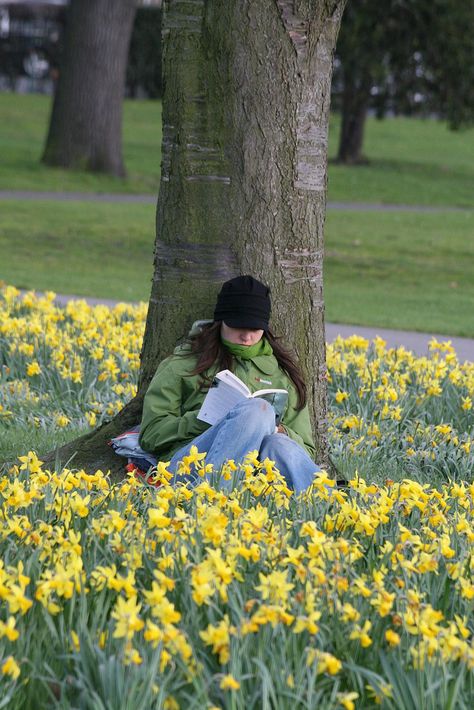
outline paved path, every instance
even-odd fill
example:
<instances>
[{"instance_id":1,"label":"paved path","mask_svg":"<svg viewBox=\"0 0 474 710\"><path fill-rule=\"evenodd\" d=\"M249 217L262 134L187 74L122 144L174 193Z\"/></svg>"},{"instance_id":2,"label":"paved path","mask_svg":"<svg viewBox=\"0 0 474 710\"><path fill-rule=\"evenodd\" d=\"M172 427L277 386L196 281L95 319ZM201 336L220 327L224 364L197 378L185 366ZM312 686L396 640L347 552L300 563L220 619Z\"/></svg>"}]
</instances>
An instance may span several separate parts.
<instances>
[{"instance_id":1,"label":"paved path","mask_svg":"<svg viewBox=\"0 0 474 710\"><path fill-rule=\"evenodd\" d=\"M34 191L0 190L0 200L55 200L63 202L72 201L80 201L118 203L156 204L158 196L150 194L110 193L55 192L47 191ZM400 212L423 212L428 213L472 211L474 204L471 208L467 207L443 206L432 206L359 202L328 202L327 208L331 210L350 211L348 210L361 211Z\"/></svg>"},{"instance_id":2,"label":"paved path","mask_svg":"<svg viewBox=\"0 0 474 710\"><path fill-rule=\"evenodd\" d=\"M465 338L434 334L350 325L326 323L326 337L328 342L332 342L338 335L346 338L353 334L357 334L370 340L378 335L386 341L388 348L402 346L420 356L428 354L428 343L434 336L439 342L450 341L455 349L460 361L474 361L474 339ZM93 305L103 304L113 307L118 301L107 299L92 298L68 295L56 295L56 302L62 306L70 300L82 299Z\"/></svg>"},{"instance_id":3,"label":"paved path","mask_svg":"<svg viewBox=\"0 0 474 710\"><path fill-rule=\"evenodd\" d=\"M0 190L0 200L24 200L39 201L50 200L64 202L73 201L127 203L137 203L156 204L157 200L157 195L150 194L110 193L93 193L71 192L30 191L5 190Z\"/></svg>"}]
</instances>

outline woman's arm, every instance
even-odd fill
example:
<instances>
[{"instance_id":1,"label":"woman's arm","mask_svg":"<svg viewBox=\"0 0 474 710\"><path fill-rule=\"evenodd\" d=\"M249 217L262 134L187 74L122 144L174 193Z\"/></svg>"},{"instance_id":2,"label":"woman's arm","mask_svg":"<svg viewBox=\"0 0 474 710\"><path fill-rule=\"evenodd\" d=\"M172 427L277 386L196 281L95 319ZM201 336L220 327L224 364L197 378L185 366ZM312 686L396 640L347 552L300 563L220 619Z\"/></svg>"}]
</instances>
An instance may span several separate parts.
<instances>
[{"instance_id":1,"label":"woman's arm","mask_svg":"<svg viewBox=\"0 0 474 710\"><path fill-rule=\"evenodd\" d=\"M288 387L289 395L289 402L287 410L284 415L281 423L287 435L306 450L312 459L315 460L315 445L313 437L308 407L307 405L302 409L298 411L296 407L297 401L296 389L292 385Z\"/></svg>"},{"instance_id":2,"label":"woman's arm","mask_svg":"<svg viewBox=\"0 0 474 710\"><path fill-rule=\"evenodd\" d=\"M161 363L148 389L144 399L143 412L139 443L145 450L158 456L162 453L166 454L184 444L204 431L209 426L198 420L197 415L200 406L192 410L182 413L182 408L184 396L183 385L182 358L181 367L177 367L176 358L172 356Z\"/></svg>"}]
</instances>

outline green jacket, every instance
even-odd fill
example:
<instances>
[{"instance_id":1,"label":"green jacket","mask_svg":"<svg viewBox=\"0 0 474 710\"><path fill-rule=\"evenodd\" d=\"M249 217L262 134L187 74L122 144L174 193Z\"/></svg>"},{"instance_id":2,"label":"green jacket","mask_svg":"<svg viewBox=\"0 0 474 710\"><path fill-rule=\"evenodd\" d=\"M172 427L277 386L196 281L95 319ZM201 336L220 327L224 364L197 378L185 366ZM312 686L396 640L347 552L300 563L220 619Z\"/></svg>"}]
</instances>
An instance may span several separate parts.
<instances>
[{"instance_id":1,"label":"green jacket","mask_svg":"<svg viewBox=\"0 0 474 710\"><path fill-rule=\"evenodd\" d=\"M144 399L143 414L139 442L142 448L156 456L159 460L166 461L180 448L205 431L210 425L197 419L197 415L207 391L200 389L201 375L190 375L196 364L196 356L190 353L189 346L185 345L175 349L174 354L161 362L151 382ZM251 392L268 387L288 389L289 395L289 403L281 423L284 427L289 437L305 448L314 460L315 449L307 406L297 412L297 392L291 380L279 366L274 355L260 355L250 359L244 360L234 356L234 372L249 388ZM215 366L204 373L212 378L217 371Z\"/></svg>"}]
</instances>

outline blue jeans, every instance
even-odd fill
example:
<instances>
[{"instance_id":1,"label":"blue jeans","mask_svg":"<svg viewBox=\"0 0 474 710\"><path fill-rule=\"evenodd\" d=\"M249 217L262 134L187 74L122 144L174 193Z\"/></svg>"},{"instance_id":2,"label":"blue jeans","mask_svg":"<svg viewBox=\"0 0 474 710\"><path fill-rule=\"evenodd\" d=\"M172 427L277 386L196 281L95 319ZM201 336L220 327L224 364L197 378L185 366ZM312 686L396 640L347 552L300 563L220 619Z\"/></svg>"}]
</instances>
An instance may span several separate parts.
<instances>
[{"instance_id":1,"label":"blue jeans","mask_svg":"<svg viewBox=\"0 0 474 710\"><path fill-rule=\"evenodd\" d=\"M175 473L179 462L188 455L192 446L196 446L200 453L207 452L205 462L213 464L214 471L219 471L227 459L233 459L237 465L241 463L249 452L257 450L261 461L267 458L275 462L276 467L287 482L288 487L299 493L307 489L313 481L314 475L320 469L301 446L284 434L275 433L275 413L271 405L261 398L250 398L236 405L223 419L177 451L172 457L169 468L170 472ZM232 482L221 480L221 488L232 488Z\"/></svg>"}]
</instances>

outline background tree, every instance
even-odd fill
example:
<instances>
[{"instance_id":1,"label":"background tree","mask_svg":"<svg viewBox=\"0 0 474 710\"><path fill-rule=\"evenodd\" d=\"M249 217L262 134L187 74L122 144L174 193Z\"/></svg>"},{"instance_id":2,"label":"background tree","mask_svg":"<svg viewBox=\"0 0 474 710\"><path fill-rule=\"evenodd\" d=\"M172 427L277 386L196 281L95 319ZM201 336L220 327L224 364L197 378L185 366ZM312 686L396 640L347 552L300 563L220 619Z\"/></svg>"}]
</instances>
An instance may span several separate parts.
<instances>
[{"instance_id":1,"label":"background tree","mask_svg":"<svg viewBox=\"0 0 474 710\"><path fill-rule=\"evenodd\" d=\"M334 81L340 89L341 127L337 160L343 163L356 164L366 162L362 152L365 120L370 107L380 119L387 111L406 114L436 115L440 118L447 119L451 128L457 128L473 122L474 115L474 4L460 0L354 0L348 4L344 15L337 45L338 66Z\"/></svg>"},{"instance_id":2,"label":"background tree","mask_svg":"<svg viewBox=\"0 0 474 710\"><path fill-rule=\"evenodd\" d=\"M412 0L413 6L416 12L420 51L419 64L426 70L421 72L420 91L425 95L429 111L436 111L439 116L446 119L453 130L470 125L474 122L474 3L470 0L424 0L419 6Z\"/></svg>"},{"instance_id":3,"label":"background tree","mask_svg":"<svg viewBox=\"0 0 474 710\"><path fill-rule=\"evenodd\" d=\"M375 82L381 84L387 71L386 61L387 53L387 6L391 5L394 0L354 0L347 5L342 21L336 50L339 63L337 79L341 89L340 107L341 115L341 125L337 161L344 163L356 163L365 162L362 151L365 123L371 99L371 89Z\"/></svg>"},{"instance_id":4,"label":"background tree","mask_svg":"<svg viewBox=\"0 0 474 710\"><path fill-rule=\"evenodd\" d=\"M46 144L42 160L49 165L103 172L122 177L125 173L122 155L122 108L129 42L136 8L136 0L71 0L67 13L64 47Z\"/></svg>"},{"instance_id":5,"label":"background tree","mask_svg":"<svg viewBox=\"0 0 474 710\"><path fill-rule=\"evenodd\" d=\"M191 4L170 0L166 5L163 21L164 75L162 169L157 218L154 279L150 299L137 397L109 424L58 452L62 461L78 450L76 460L80 465L110 467L117 463L106 456L105 440L140 419L143 396L160 360L171 352L177 340L187 332L194 319L212 316L216 295L222 281L240 273L251 273L271 285L274 329L292 344L298 355L307 379L320 460L327 457L326 378L323 285L323 233L326 197L327 141L333 53L344 0L231 0L195 1Z\"/></svg>"},{"instance_id":6,"label":"background tree","mask_svg":"<svg viewBox=\"0 0 474 710\"><path fill-rule=\"evenodd\" d=\"M149 98L157 98L162 96L162 78L161 33L162 11L161 6L146 5L137 9L130 42L126 76L126 83L129 94L134 98L139 96L139 90L144 91Z\"/></svg>"}]
</instances>

